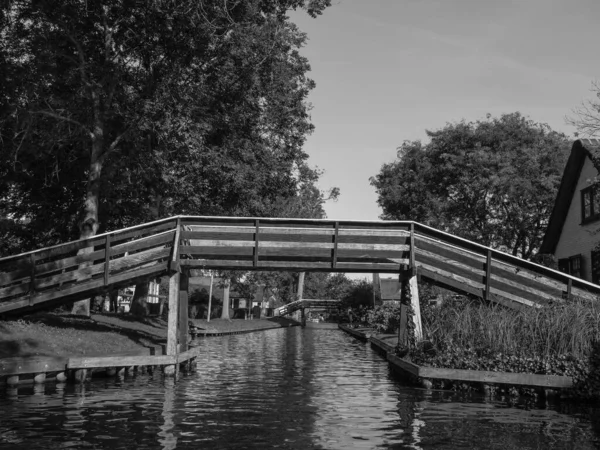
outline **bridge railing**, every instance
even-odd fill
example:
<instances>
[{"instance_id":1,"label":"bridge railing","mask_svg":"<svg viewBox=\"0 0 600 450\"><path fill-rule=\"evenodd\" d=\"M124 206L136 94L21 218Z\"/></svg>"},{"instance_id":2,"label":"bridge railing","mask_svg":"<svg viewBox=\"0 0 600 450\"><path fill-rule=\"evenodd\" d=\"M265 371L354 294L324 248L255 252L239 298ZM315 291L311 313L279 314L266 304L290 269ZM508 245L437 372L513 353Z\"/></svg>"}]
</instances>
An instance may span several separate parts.
<instances>
[{"instance_id":1,"label":"bridge railing","mask_svg":"<svg viewBox=\"0 0 600 450\"><path fill-rule=\"evenodd\" d=\"M0 259L0 313L53 301L75 300L104 292L116 286L127 286L132 284L138 279L147 279L166 271L170 262L174 238L178 219L167 219L100 235Z\"/></svg>"},{"instance_id":2,"label":"bridge railing","mask_svg":"<svg viewBox=\"0 0 600 450\"><path fill-rule=\"evenodd\" d=\"M579 298L594 301L600 297L600 286L411 221L344 221L296 219L245 218L179 216L9 257L0 259L0 313L29 307L48 302L72 301L162 275L184 268L350 272L400 274L408 270L440 285L464 293L468 293L512 307L530 307L568 298Z\"/></svg>"},{"instance_id":3,"label":"bridge railing","mask_svg":"<svg viewBox=\"0 0 600 450\"><path fill-rule=\"evenodd\" d=\"M525 307L541 305L567 298L572 299L576 298L593 301L600 301L600 286L561 272L549 268L435 229L415 222L414 227L414 256L418 274L438 284L460 292L465 292L512 307Z\"/></svg>"},{"instance_id":4,"label":"bridge railing","mask_svg":"<svg viewBox=\"0 0 600 450\"><path fill-rule=\"evenodd\" d=\"M266 270L303 270L333 272L378 272L397 273L399 265L409 263L409 252L410 222L366 222L294 219L182 217L182 237L185 241L180 250L182 257L181 264L185 266L219 269Z\"/></svg>"}]
</instances>

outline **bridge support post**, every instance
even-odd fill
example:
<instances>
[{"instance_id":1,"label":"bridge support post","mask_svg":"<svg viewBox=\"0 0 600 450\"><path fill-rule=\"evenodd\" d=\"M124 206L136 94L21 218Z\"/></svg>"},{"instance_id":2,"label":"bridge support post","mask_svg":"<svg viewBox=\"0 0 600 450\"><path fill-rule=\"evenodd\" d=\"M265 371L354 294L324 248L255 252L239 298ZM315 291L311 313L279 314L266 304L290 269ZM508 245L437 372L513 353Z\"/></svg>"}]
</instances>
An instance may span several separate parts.
<instances>
[{"instance_id":1,"label":"bridge support post","mask_svg":"<svg viewBox=\"0 0 600 450\"><path fill-rule=\"evenodd\" d=\"M166 352L169 356L177 354L177 348L178 326L179 318L178 313L180 282L180 274L178 270L171 274L169 281L168 316L167 345ZM165 366L164 371L165 375L175 375L176 367L175 365Z\"/></svg>"},{"instance_id":2,"label":"bridge support post","mask_svg":"<svg viewBox=\"0 0 600 450\"><path fill-rule=\"evenodd\" d=\"M179 293L179 335L180 351L182 352L187 351L188 338L189 334L188 290L189 290L189 270L183 270L180 274Z\"/></svg>"},{"instance_id":3,"label":"bridge support post","mask_svg":"<svg viewBox=\"0 0 600 450\"><path fill-rule=\"evenodd\" d=\"M301 326L304 327L306 326L306 319L305 312L305 308L301 308Z\"/></svg>"},{"instance_id":4,"label":"bridge support post","mask_svg":"<svg viewBox=\"0 0 600 450\"><path fill-rule=\"evenodd\" d=\"M403 345L420 342L423 338L418 286L416 270L412 269L408 269L400 273L401 293L401 312L399 332L399 344ZM409 305L412 312L412 318L408 313Z\"/></svg>"}]
</instances>

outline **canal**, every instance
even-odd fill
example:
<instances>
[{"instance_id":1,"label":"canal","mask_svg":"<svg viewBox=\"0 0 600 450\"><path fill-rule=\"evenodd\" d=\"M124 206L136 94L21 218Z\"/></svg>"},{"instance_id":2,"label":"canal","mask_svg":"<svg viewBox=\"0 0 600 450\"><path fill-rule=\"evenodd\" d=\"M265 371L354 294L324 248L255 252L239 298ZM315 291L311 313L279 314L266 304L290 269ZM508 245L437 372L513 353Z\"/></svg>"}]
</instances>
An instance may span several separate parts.
<instances>
[{"instance_id":1,"label":"canal","mask_svg":"<svg viewBox=\"0 0 600 450\"><path fill-rule=\"evenodd\" d=\"M511 404L500 400L488 401L481 395L421 390L406 386L388 370L387 362L367 345L337 330L305 329L295 327L255 333L196 340L202 350L196 371L184 375L175 383L158 373L124 378L96 379L82 386L49 383L44 387L26 387L0 391L0 449L122 449L376 449L424 448L541 449L559 448L588 449L600 448L600 409L585 405L555 404L521 400Z\"/></svg>"}]
</instances>

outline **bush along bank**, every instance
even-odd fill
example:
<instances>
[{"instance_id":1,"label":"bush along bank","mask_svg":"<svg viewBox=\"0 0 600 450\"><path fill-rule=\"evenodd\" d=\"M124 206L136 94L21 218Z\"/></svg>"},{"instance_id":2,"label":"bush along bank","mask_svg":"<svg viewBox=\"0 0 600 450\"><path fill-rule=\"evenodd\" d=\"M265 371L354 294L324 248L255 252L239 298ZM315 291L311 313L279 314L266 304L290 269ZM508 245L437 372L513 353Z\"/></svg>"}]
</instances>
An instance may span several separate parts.
<instances>
[{"instance_id":1,"label":"bush along bank","mask_svg":"<svg viewBox=\"0 0 600 450\"><path fill-rule=\"evenodd\" d=\"M600 400L600 305L587 302L572 302L518 311L480 301L452 297L444 300L440 306L431 307L421 302L424 341L416 344L414 340L414 331L410 326L412 321L408 320L408 337L395 348L397 355L419 366L448 369L526 374L567 376L573 380L574 388L563 392L561 396ZM400 316L400 306L383 305L368 315L371 325L381 332L390 332ZM433 381L432 386L438 388L467 389L482 389L481 384L455 383L451 380ZM536 394L535 389L515 387L507 390L514 394ZM487 385L484 390L494 392L496 387ZM408 314L412 313L408 304Z\"/></svg>"}]
</instances>

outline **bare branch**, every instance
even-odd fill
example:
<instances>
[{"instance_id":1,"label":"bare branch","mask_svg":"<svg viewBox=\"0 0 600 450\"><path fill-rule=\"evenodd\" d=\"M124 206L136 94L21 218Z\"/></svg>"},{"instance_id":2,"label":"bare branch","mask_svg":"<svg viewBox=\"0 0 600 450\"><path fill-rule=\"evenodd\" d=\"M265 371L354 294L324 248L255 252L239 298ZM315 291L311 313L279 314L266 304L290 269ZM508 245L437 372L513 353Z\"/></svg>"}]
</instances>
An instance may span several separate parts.
<instances>
[{"instance_id":1,"label":"bare branch","mask_svg":"<svg viewBox=\"0 0 600 450\"><path fill-rule=\"evenodd\" d=\"M93 134L90 129L78 121L70 118L62 116L59 114L49 111L45 111L41 110L39 111L33 111L32 114L37 114L44 115L49 117L76 125L86 132L93 139Z\"/></svg>"}]
</instances>

